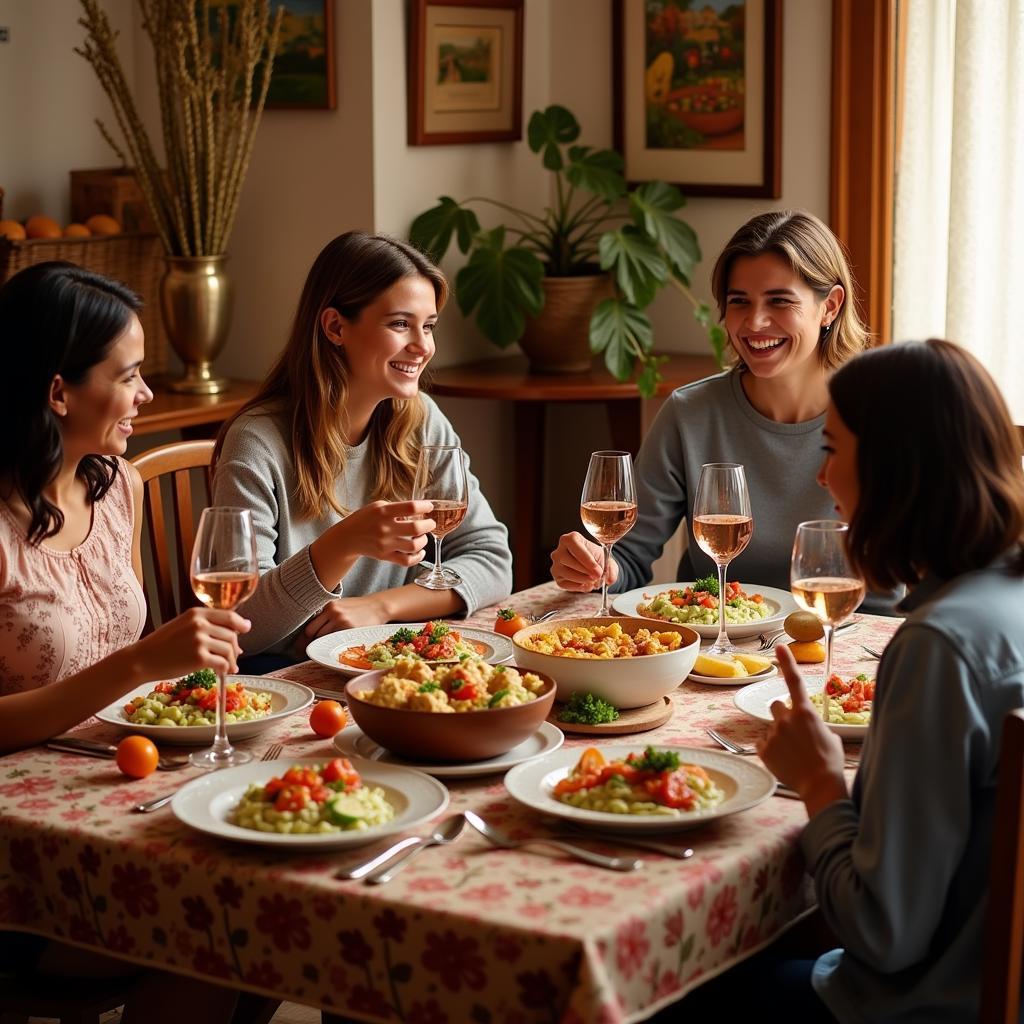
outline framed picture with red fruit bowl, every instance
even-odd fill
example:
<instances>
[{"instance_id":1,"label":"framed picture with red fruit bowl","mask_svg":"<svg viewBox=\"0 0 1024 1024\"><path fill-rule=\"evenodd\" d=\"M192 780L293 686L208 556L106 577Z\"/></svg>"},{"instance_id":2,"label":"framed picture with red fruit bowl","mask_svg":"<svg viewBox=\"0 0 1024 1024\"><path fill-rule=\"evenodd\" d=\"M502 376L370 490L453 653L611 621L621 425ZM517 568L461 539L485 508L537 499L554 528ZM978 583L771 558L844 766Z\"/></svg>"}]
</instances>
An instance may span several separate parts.
<instances>
[{"instance_id":1,"label":"framed picture with red fruit bowl","mask_svg":"<svg viewBox=\"0 0 1024 1024\"><path fill-rule=\"evenodd\" d=\"M783 0L710 0L689 6L669 0L614 0L613 13L615 143L625 160L625 174L630 181L659 180L675 183L688 195L775 198L781 194L781 41Z\"/></svg>"}]
</instances>

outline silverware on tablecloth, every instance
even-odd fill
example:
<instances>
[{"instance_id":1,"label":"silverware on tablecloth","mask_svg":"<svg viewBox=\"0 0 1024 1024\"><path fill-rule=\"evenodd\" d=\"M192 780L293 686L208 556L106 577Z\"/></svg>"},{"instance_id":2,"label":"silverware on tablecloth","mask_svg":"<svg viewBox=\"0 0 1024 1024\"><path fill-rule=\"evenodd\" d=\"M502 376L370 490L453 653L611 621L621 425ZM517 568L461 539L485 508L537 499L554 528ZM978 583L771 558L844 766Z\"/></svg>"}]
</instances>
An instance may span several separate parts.
<instances>
[{"instance_id":1,"label":"silverware on tablecloth","mask_svg":"<svg viewBox=\"0 0 1024 1024\"><path fill-rule=\"evenodd\" d=\"M376 868L385 864L404 850L420 845L424 840L418 836L409 836L393 844L367 861L359 861L350 867L341 868L334 872L334 877L343 880L354 880L363 878Z\"/></svg>"},{"instance_id":2,"label":"silverware on tablecloth","mask_svg":"<svg viewBox=\"0 0 1024 1024\"><path fill-rule=\"evenodd\" d=\"M455 842L461 834L466 823L464 815L460 813L446 818L425 838L420 843L410 847L380 867L369 872L365 877L365 883L373 885L383 884L389 881L412 860L426 848L437 845L445 845Z\"/></svg>"},{"instance_id":3,"label":"silverware on tablecloth","mask_svg":"<svg viewBox=\"0 0 1024 1024\"><path fill-rule=\"evenodd\" d=\"M790 799L800 800L802 799L795 789L785 784L777 781L775 790L773 795Z\"/></svg>"},{"instance_id":4,"label":"silverware on tablecloth","mask_svg":"<svg viewBox=\"0 0 1024 1024\"><path fill-rule=\"evenodd\" d=\"M116 757L117 749L115 745L72 735L59 735L46 742L47 747L54 750L99 758L112 759ZM157 764L158 769L166 771L178 770L189 766L188 758L171 758L160 755Z\"/></svg>"},{"instance_id":5,"label":"silverware on tablecloth","mask_svg":"<svg viewBox=\"0 0 1024 1024\"><path fill-rule=\"evenodd\" d=\"M878 660L882 658L882 653L864 645L861 645L861 649L869 656L874 659Z\"/></svg>"},{"instance_id":6,"label":"silverware on tablecloth","mask_svg":"<svg viewBox=\"0 0 1024 1024\"><path fill-rule=\"evenodd\" d=\"M507 849L513 849L526 845L541 844L551 846L580 860L598 867L621 871L633 871L642 866L643 862L639 859L611 857L595 853L585 848L556 839L543 837L536 837L519 840L513 840L495 829L472 811L463 812L466 820L492 844Z\"/></svg>"},{"instance_id":7,"label":"silverware on tablecloth","mask_svg":"<svg viewBox=\"0 0 1024 1024\"><path fill-rule=\"evenodd\" d=\"M729 752L741 756L757 755L757 751L755 747L740 744L719 733L712 728L708 728L705 733L713 740ZM844 767L858 767L860 761L855 758L844 758Z\"/></svg>"},{"instance_id":8,"label":"silverware on tablecloth","mask_svg":"<svg viewBox=\"0 0 1024 1024\"><path fill-rule=\"evenodd\" d=\"M339 691L333 691L315 687L309 687L317 700L334 700L343 704L347 701L344 693Z\"/></svg>"},{"instance_id":9,"label":"silverware on tablecloth","mask_svg":"<svg viewBox=\"0 0 1024 1024\"><path fill-rule=\"evenodd\" d=\"M588 838L610 845L619 844L646 850L677 859L688 859L695 854L692 848L632 835L624 835L616 833L600 832L567 822L558 825L561 833L571 838Z\"/></svg>"},{"instance_id":10,"label":"silverware on tablecloth","mask_svg":"<svg viewBox=\"0 0 1024 1024\"><path fill-rule=\"evenodd\" d=\"M758 635L759 645L759 650L766 650L774 647L777 641L788 635L783 629L770 634L763 633ZM855 629L858 624L851 621L835 627L834 633Z\"/></svg>"},{"instance_id":11,"label":"silverware on tablecloth","mask_svg":"<svg viewBox=\"0 0 1024 1024\"><path fill-rule=\"evenodd\" d=\"M531 624L537 624L548 620L559 614L560 609L553 609L531 618Z\"/></svg>"}]
</instances>

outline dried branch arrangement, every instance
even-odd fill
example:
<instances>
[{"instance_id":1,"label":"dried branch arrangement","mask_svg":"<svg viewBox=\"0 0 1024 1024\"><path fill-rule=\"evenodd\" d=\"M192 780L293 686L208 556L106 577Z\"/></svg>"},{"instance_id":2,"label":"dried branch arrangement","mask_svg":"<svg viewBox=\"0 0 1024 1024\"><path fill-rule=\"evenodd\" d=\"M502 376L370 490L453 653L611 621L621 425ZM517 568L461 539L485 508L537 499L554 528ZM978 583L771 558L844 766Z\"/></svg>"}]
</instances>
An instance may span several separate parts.
<instances>
[{"instance_id":1,"label":"dried branch arrangement","mask_svg":"<svg viewBox=\"0 0 1024 1024\"><path fill-rule=\"evenodd\" d=\"M104 124L97 119L98 128L125 165L133 166L169 256L222 255L226 250L269 85L283 8L271 17L268 0L235 0L231 13L221 4L211 20L210 0L139 0L143 23L154 49L166 170L161 165L133 99L116 50L116 34L97 0L81 0L85 15L79 22L86 31L86 42L75 51L91 64L112 104L126 148L120 147Z\"/></svg>"}]
</instances>

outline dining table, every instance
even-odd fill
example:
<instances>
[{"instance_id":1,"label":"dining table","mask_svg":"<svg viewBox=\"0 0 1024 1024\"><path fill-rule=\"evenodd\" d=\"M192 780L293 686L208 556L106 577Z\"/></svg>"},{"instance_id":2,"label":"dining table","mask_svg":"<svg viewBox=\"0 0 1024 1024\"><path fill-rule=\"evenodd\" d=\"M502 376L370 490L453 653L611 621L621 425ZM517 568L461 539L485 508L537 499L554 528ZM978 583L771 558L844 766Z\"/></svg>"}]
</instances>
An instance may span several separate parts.
<instances>
[{"instance_id":1,"label":"dining table","mask_svg":"<svg viewBox=\"0 0 1024 1024\"><path fill-rule=\"evenodd\" d=\"M689 860L631 849L610 834L577 834L574 841L602 853L642 857L642 868L624 874L581 863L542 846L499 850L469 828L452 844L427 848L387 885L337 879L336 869L385 848L382 841L354 850L302 852L233 843L188 828L169 806L145 815L132 808L203 774L194 768L131 779L119 773L113 762L63 753L41 746L0 757L0 929L22 931L96 950L130 961L328 1010L346 1019L373 1022L515 1024L618 1024L642 1020L764 947L815 908L814 894L797 841L807 817L802 802L775 794L754 807L658 839L694 849ZM742 744L755 744L767 726L733 706L737 687L683 682L671 693L672 715L662 726L631 736L610 736L610 742L712 748L709 727ZM470 809L513 838L561 835L559 823L512 800L500 774L442 778L450 793L449 813ZM304 711L273 723L261 734L238 744L258 758L275 743L287 759L337 757L333 741L314 734ZM882 650L901 620L857 614L857 629L836 637L833 668L841 674L875 671L863 647ZM554 611L556 619L596 614L596 595L567 593L547 582L502 601L526 616ZM274 674L332 693L342 691L347 676L309 660ZM78 735L115 742L126 731L92 718L74 730ZM493 628L497 605L467 616L466 626ZM568 747L601 746L603 737L565 732ZM847 742L847 755L855 760L859 746ZM414 830L425 837L437 822ZM738 645L756 650L756 638Z\"/></svg>"}]
</instances>

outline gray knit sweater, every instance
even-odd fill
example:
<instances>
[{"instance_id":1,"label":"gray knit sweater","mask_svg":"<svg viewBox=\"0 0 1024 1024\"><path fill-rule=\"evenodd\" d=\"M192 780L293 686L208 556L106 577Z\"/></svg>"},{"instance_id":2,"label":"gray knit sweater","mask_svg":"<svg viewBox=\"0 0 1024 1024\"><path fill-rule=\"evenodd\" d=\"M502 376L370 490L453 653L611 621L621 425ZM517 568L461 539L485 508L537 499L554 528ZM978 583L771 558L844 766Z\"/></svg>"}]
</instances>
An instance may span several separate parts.
<instances>
[{"instance_id":1,"label":"gray knit sweater","mask_svg":"<svg viewBox=\"0 0 1024 1024\"><path fill-rule=\"evenodd\" d=\"M358 559L336 590L326 590L316 575L309 554L309 545L343 517L328 508L315 519L300 519L295 506L296 477L287 417L282 413L252 411L239 418L229 429L216 469L213 498L214 505L243 507L252 510L261 578L256 592L239 610L253 622L251 632L239 638L247 655L268 649L287 650L294 634L328 602L343 595L361 596L404 585L423 572L423 564L408 568L365 557ZM457 570L464 582L455 588L470 613L511 593L511 559L505 526L497 521L474 476L469 472L469 512L460 527L444 539L444 563ZM348 449L345 473L337 479L335 492L340 505L355 510L369 503L374 483L370 478L369 441ZM451 424L429 397L421 396L428 410L423 432L423 444L461 444Z\"/></svg>"}]
</instances>

